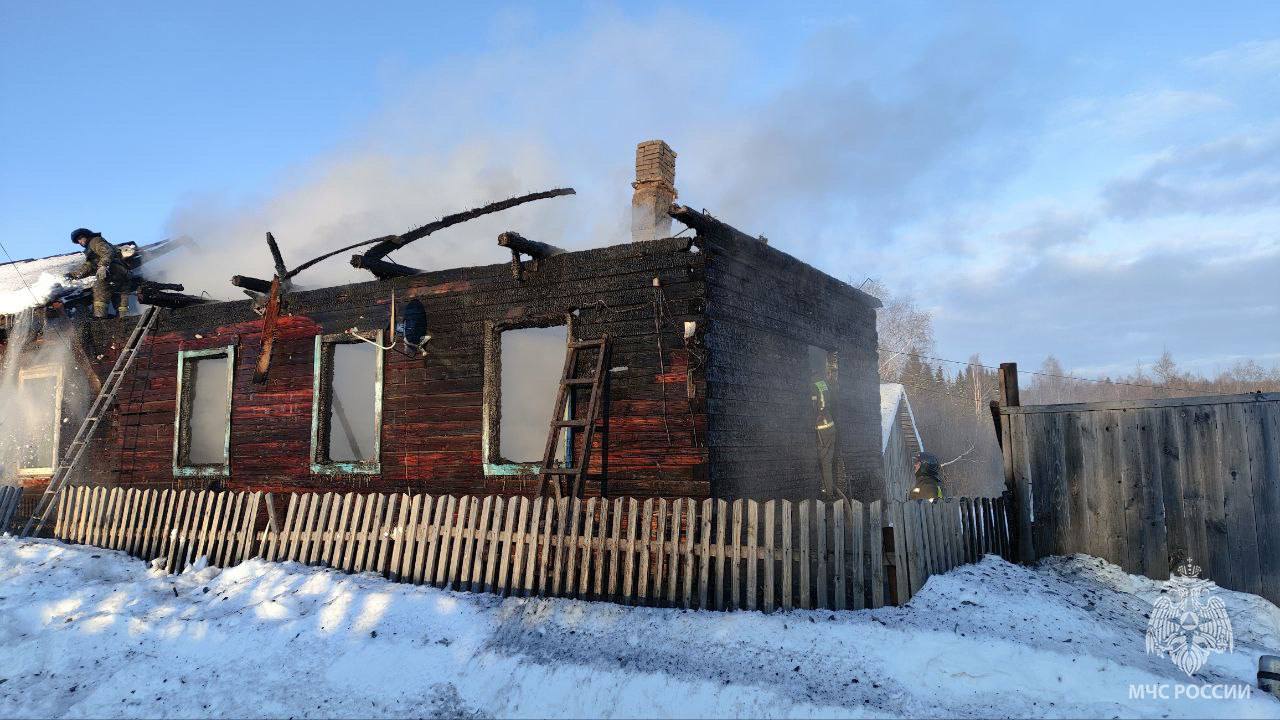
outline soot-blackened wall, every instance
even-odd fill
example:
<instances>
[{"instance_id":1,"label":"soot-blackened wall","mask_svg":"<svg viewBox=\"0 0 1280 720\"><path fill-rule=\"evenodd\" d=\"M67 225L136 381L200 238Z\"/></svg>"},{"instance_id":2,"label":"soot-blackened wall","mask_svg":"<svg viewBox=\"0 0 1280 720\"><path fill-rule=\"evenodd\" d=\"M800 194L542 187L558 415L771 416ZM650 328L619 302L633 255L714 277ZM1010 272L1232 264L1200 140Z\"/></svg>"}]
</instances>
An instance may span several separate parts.
<instances>
[{"instance_id":1,"label":"soot-blackened wall","mask_svg":"<svg viewBox=\"0 0 1280 720\"><path fill-rule=\"evenodd\" d=\"M836 375L829 378L836 398L834 413L839 437L836 485L856 500L871 501L883 497L883 471L881 467L876 324L877 300L760 241L725 226L699 235L709 257L706 264L709 363L707 368L709 437L713 494L729 497L816 497L820 491L810 353L813 347L832 355Z\"/></svg>"},{"instance_id":2,"label":"soot-blackened wall","mask_svg":"<svg viewBox=\"0 0 1280 720\"><path fill-rule=\"evenodd\" d=\"M690 357L682 342L684 321L700 321L705 297L704 255L691 250L690 239L674 239L570 253L542 260L538 270L526 263L522 282L514 278L509 264L428 273L400 279L291 293L287 313L280 319L267 383L254 385L251 374L261 352L261 322L248 301L212 304L165 312L121 390L115 421L101 429L94 451L94 478L123 485L161 487L214 480L231 489L298 490L358 489L444 493L528 493L537 485L531 475L486 474L483 452L486 340L503 328L552 323L571 317L574 337L587 340L608 333L613 340L609 446L609 494L709 496L705 414L698 400L688 400ZM374 474L314 473L310 461L315 337L343 333L346 329L387 330L391 292L395 291L398 311L423 318L430 336L425 357L392 349L384 354L380 467ZM175 479L172 464L178 352L234 345L237 359L233 386L229 478ZM91 352L102 355L96 371L105 375L134 319L95 322L91 334ZM702 369L692 368L695 397L706 396ZM599 492L597 483L588 483L587 493ZM598 451L591 466L599 469Z\"/></svg>"}]
</instances>

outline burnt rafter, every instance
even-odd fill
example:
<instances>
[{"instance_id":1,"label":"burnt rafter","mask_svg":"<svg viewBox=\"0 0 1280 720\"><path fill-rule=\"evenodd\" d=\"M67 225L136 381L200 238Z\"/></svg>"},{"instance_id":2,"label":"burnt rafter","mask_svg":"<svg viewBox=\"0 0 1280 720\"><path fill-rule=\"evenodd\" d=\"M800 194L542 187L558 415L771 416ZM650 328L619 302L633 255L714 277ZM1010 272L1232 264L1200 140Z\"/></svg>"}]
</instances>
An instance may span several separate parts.
<instances>
[{"instance_id":1,"label":"burnt rafter","mask_svg":"<svg viewBox=\"0 0 1280 720\"><path fill-rule=\"evenodd\" d=\"M230 281L232 285L255 293L264 295L270 292L272 281L257 278L249 276L237 275L233 275Z\"/></svg>"},{"instance_id":2,"label":"burnt rafter","mask_svg":"<svg viewBox=\"0 0 1280 720\"><path fill-rule=\"evenodd\" d=\"M448 215L400 235L389 235L363 241L339 248L305 262L285 274L284 279L290 279L302 271L332 257L358 248L373 245L362 256L362 263L366 260L381 260L388 254L414 241L425 237L437 231L493 213L505 210L530 202L556 197L577 194L573 188L558 188L550 190L519 196L499 201L480 207Z\"/></svg>"},{"instance_id":3,"label":"burnt rafter","mask_svg":"<svg viewBox=\"0 0 1280 720\"><path fill-rule=\"evenodd\" d=\"M272 293L276 278L281 279L279 290L284 293L292 289L292 284L288 279L288 272L277 242L272 233L267 231L266 240L273 262L274 275L273 279L269 280L247 275L233 275L230 280L232 285L241 288L260 305L266 301L266 296Z\"/></svg>"},{"instance_id":4,"label":"burnt rafter","mask_svg":"<svg viewBox=\"0 0 1280 720\"><path fill-rule=\"evenodd\" d=\"M262 346L253 377L253 383L262 384L267 381L278 322L281 311L283 282L280 276L276 276L270 286L263 312L262 321Z\"/></svg>"},{"instance_id":5,"label":"burnt rafter","mask_svg":"<svg viewBox=\"0 0 1280 720\"><path fill-rule=\"evenodd\" d=\"M767 239L763 237L753 237L714 217L704 210L698 211L686 206L672 203L668 212L671 217L696 231L701 235L712 236L719 236L737 240L745 240L767 243Z\"/></svg>"},{"instance_id":6,"label":"burnt rafter","mask_svg":"<svg viewBox=\"0 0 1280 720\"><path fill-rule=\"evenodd\" d=\"M498 245L531 257L537 260L565 253L564 249L546 243L530 240L514 231L508 231L498 235Z\"/></svg>"},{"instance_id":7,"label":"burnt rafter","mask_svg":"<svg viewBox=\"0 0 1280 720\"><path fill-rule=\"evenodd\" d=\"M533 269L538 271L542 259L565 253L564 249L544 243L527 239L515 231L508 231L498 235L498 245L510 249L513 276L518 282L523 276L523 270L520 259L521 254L527 255L533 259L534 263Z\"/></svg>"},{"instance_id":8,"label":"burnt rafter","mask_svg":"<svg viewBox=\"0 0 1280 720\"><path fill-rule=\"evenodd\" d=\"M168 308L178 308L201 304L209 302L207 298L182 293L184 286L176 283L162 283L150 281L144 281L138 284L136 291L139 303Z\"/></svg>"},{"instance_id":9,"label":"burnt rafter","mask_svg":"<svg viewBox=\"0 0 1280 720\"><path fill-rule=\"evenodd\" d=\"M267 231L266 238L269 250L272 256L275 275L283 279L287 277L288 273L281 253L278 245L272 233Z\"/></svg>"},{"instance_id":10,"label":"burnt rafter","mask_svg":"<svg viewBox=\"0 0 1280 720\"><path fill-rule=\"evenodd\" d=\"M261 332L262 336L262 344L252 381L258 384L266 383L270 368L277 324L281 315L285 310L285 295L292 287L284 260L278 244L272 233L266 232L266 242L272 258L274 275L270 281L248 276L236 275L231 278L231 282L234 286L241 287L255 302L255 310L260 312L262 316Z\"/></svg>"},{"instance_id":11,"label":"burnt rafter","mask_svg":"<svg viewBox=\"0 0 1280 720\"><path fill-rule=\"evenodd\" d=\"M381 280L414 275L421 273L421 270L386 260L371 258L364 255L356 254L351 257L351 265L356 268L368 270Z\"/></svg>"}]
</instances>

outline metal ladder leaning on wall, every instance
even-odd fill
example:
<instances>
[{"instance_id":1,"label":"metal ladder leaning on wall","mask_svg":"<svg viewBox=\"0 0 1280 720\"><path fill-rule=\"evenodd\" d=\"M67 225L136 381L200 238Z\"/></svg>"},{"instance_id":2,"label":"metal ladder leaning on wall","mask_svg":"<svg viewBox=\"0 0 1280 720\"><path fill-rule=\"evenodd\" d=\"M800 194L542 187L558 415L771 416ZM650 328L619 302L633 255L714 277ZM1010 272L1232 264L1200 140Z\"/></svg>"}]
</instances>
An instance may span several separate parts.
<instances>
[{"instance_id":1,"label":"metal ladder leaning on wall","mask_svg":"<svg viewBox=\"0 0 1280 720\"><path fill-rule=\"evenodd\" d=\"M66 479L78 464L91 437L96 430L101 419L109 410L117 395L122 379L134 362L139 347L155 325L159 308L150 305L143 313L124 346L73 440L67 448L22 532L23 537L39 533L54 507L53 502Z\"/></svg>"},{"instance_id":2,"label":"metal ladder leaning on wall","mask_svg":"<svg viewBox=\"0 0 1280 720\"><path fill-rule=\"evenodd\" d=\"M609 335L605 334L596 340L570 341L567 347L566 359L552 416L542 464L539 470L538 496L546 493L548 483L554 488L557 498L561 494L559 477L570 479L569 493L574 497L580 497L585 481L597 419L602 421L602 442L601 495L605 495L605 484L607 480L607 459L608 415L607 402L609 363L611 344ZM561 430L581 430L581 445L573 464L565 467L554 467ZM587 410L581 418L565 418L573 387L590 386L591 392ZM575 376L580 350L597 349L592 375L580 377ZM566 455L572 454L572 442L567 446Z\"/></svg>"}]
</instances>

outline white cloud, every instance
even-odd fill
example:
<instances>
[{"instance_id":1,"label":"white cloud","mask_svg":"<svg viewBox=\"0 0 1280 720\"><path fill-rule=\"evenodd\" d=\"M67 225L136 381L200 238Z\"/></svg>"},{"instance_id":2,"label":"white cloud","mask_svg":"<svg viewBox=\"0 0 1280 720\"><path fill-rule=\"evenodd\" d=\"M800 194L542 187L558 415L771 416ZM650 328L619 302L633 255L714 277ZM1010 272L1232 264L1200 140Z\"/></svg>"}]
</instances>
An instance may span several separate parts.
<instances>
[{"instance_id":1,"label":"white cloud","mask_svg":"<svg viewBox=\"0 0 1280 720\"><path fill-rule=\"evenodd\" d=\"M1193 67L1220 73L1243 74L1262 74L1280 72L1280 38L1266 40L1249 41L1189 60L1189 64Z\"/></svg>"},{"instance_id":2,"label":"white cloud","mask_svg":"<svg viewBox=\"0 0 1280 720\"><path fill-rule=\"evenodd\" d=\"M1191 146L1171 148L1134 176L1112 180L1103 190L1107 213L1123 219L1165 214L1190 213L1213 214L1274 207L1280 202L1280 126L1273 126L1262 131L1242 133Z\"/></svg>"},{"instance_id":3,"label":"white cloud","mask_svg":"<svg viewBox=\"0 0 1280 720\"><path fill-rule=\"evenodd\" d=\"M1125 139L1136 138L1174 126L1195 117L1233 109L1234 103L1219 94L1205 91L1163 88L1134 91L1118 97L1078 99L1067 103L1058 122L1070 125L1077 125L1091 132L1102 132Z\"/></svg>"}]
</instances>

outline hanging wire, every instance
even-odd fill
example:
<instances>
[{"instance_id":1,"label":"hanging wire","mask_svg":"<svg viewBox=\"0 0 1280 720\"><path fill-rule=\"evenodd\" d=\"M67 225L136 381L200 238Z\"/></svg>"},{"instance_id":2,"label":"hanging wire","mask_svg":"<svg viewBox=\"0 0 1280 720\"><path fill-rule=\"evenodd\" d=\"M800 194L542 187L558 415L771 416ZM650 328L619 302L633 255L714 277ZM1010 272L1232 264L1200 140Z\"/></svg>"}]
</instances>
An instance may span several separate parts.
<instances>
[{"instance_id":1,"label":"hanging wire","mask_svg":"<svg viewBox=\"0 0 1280 720\"><path fill-rule=\"evenodd\" d=\"M36 306L42 304L22 274L18 269L16 263L5 246L0 241L0 248L4 253L14 271L18 276L23 285L31 296L33 301Z\"/></svg>"},{"instance_id":2,"label":"hanging wire","mask_svg":"<svg viewBox=\"0 0 1280 720\"><path fill-rule=\"evenodd\" d=\"M1188 392L1202 392L1197 389L1170 385L1160 386L1152 384L1135 383L1070 375L1063 375L1024 370L1019 370L1019 374L1024 374L1061 379L1110 385L1137 387L1160 390L1180 390ZM883 352L890 352L923 359L969 366L975 366L994 371L999 371L1000 367L965 361L954 360L900 350L878 347L877 349Z\"/></svg>"},{"instance_id":3,"label":"hanging wire","mask_svg":"<svg viewBox=\"0 0 1280 720\"><path fill-rule=\"evenodd\" d=\"M955 398L970 403L973 399L970 395L951 392L935 387L899 380L895 382L904 386L946 397Z\"/></svg>"}]
</instances>

